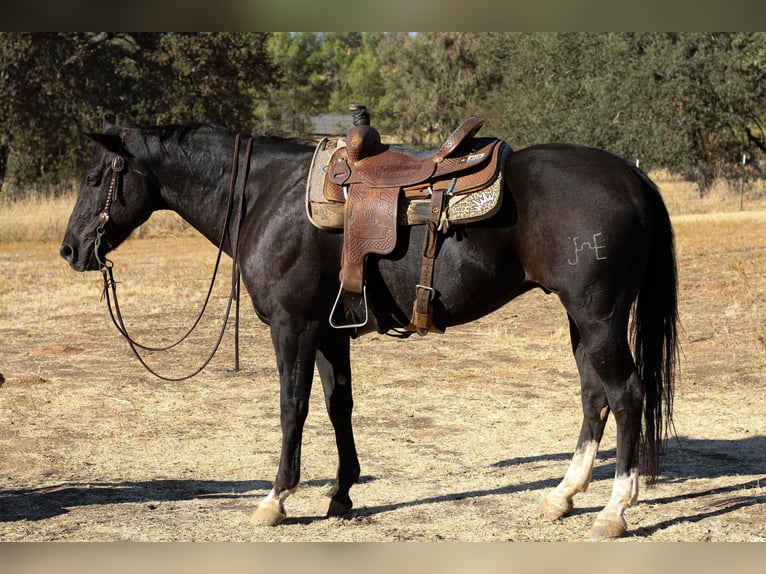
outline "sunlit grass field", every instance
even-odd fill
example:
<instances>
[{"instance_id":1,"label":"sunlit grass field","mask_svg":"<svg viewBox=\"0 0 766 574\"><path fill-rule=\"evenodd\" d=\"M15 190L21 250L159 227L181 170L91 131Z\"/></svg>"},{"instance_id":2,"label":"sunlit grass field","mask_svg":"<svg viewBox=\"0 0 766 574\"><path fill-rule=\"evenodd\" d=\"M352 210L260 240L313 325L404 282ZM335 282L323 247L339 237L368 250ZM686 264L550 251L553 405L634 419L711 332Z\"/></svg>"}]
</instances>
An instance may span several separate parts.
<instances>
[{"instance_id":1,"label":"sunlit grass field","mask_svg":"<svg viewBox=\"0 0 766 574\"><path fill-rule=\"evenodd\" d=\"M0 243L32 241L48 242L62 240L69 216L75 203L77 194L77 187L73 185L71 189L53 197L47 196L43 191L32 190L24 200L9 200L0 195ZM134 232L134 237L173 237L196 233L173 212L160 212L154 214L148 223Z\"/></svg>"},{"instance_id":2,"label":"sunlit grass field","mask_svg":"<svg viewBox=\"0 0 766 574\"><path fill-rule=\"evenodd\" d=\"M146 373L112 326L102 300L100 273L74 273L56 253L71 204L63 200L28 203L3 212L3 222L29 234L0 244L0 392L0 444L3 448L0 539L6 541L545 541L580 541L609 495L614 469L614 424L609 422L590 489L578 498L574 515L558 522L536 517L538 499L563 476L580 423L580 399L566 316L556 297L534 290L480 320L448 330L447 334L400 341L374 334L353 341L354 418L364 480L352 489L356 511L349 519L316 519L315 508L333 478L338 457L317 380L304 435L303 484L288 503L291 522L277 529L252 528L248 518L271 487L280 448L278 375L268 327L257 320L246 301L242 318L242 372L232 371L233 341L229 332L212 364L191 381L167 384ZM764 506L766 363L766 209L739 212L735 198L698 202L674 217L679 273L682 361L676 388L674 438L669 442L665 473L655 489L641 489L638 503L628 511L629 541L766 541ZM133 336L147 344L166 344L177 339L194 320L207 289L216 248L195 232L180 230L162 213L114 254L122 309ZM197 334L171 353L146 357L163 375L180 376L199 365L214 343L227 295L226 279L217 283L209 313ZM679 193L667 202L675 209L684 189L665 186Z\"/></svg>"},{"instance_id":3,"label":"sunlit grass field","mask_svg":"<svg viewBox=\"0 0 766 574\"><path fill-rule=\"evenodd\" d=\"M68 217L76 200L77 188L73 183L70 188L56 194L47 193L43 190L29 190L24 200L7 200L0 192L0 243L23 241L58 241L63 237ZM733 212L742 209L749 211L766 209L766 180L746 182L743 195L738 182L720 182L701 200L696 185L663 172L655 172L650 175L658 185L672 216L695 214ZM158 212L147 223L136 231L133 237L175 237L195 234L193 230L175 214L170 212Z\"/></svg>"}]
</instances>

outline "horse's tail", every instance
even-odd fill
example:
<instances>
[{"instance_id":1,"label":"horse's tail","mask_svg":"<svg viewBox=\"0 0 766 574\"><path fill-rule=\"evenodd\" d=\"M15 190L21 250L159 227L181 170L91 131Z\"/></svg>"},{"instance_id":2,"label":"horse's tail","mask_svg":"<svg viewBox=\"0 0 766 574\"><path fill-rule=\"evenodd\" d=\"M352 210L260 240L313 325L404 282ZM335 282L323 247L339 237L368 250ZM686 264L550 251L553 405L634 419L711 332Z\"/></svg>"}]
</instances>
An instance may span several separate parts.
<instances>
[{"instance_id":1,"label":"horse's tail","mask_svg":"<svg viewBox=\"0 0 766 574\"><path fill-rule=\"evenodd\" d=\"M631 330L637 372L644 384L645 392L644 415L644 427L641 440L641 450L643 461L643 469L648 485L655 482L661 470L669 430L672 426L675 371L678 363L678 348L677 271L673 231L669 215L656 185L638 169L633 169L648 188L654 208L654 219L650 250L647 266L635 305Z\"/></svg>"}]
</instances>

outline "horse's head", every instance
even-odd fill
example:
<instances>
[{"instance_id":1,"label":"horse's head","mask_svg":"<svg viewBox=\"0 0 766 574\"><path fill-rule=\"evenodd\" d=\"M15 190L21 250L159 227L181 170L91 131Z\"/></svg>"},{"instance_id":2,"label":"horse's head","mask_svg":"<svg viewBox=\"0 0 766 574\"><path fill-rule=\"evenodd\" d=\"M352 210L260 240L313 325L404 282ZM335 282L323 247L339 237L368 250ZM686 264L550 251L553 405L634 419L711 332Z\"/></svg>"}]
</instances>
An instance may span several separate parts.
<instances>
[{"instance_id":1,"label":"horse's head","mask_svg":"<svg viewBox=\"0 0 766 574\"><path fill-rule=\"evenodd\" d=\"M61 256L77 271L96 270L103 267L107 253L123 242L135 228L144 223L156 208L156 193L151 193L149 180L139 158L130 151L129 138L130 130L108 125L102 134L85 134L96 142L91 165L80 188L78 197L69 221L60 252Z\"/></svg>"}]
</instances>

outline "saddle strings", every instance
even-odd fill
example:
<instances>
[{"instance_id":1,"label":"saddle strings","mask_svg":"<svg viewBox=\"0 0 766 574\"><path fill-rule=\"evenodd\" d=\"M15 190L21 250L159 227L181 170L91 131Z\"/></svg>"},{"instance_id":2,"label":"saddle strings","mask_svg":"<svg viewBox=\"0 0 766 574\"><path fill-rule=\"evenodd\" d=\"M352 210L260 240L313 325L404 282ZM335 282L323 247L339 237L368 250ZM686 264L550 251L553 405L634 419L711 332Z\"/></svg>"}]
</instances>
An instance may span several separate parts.
<instances>
[{"instance_id":1,"label":"saddle strings","mask_svg":"<svg viewBox=\"0 0 766 574\"><path fill-rule=\"evenodd\" d=\"M126 340L138 360L150 373L163 380L174 382L187 380L197 375L210 363L220 347L230 315L232 303L236 298L235 327L235 371L239 371L239 324L240 294L240 273L237 261L239 242L239 235L242 218L244 197L249 171L249 161L252 151L253 138L248 139L245 155L245 167L238 204L236 223L233 237L229 230L229 222L232 212L238 172L240 141L240 134L236 134L234 154L225 221L220 238L216 260L209 288L201 309L196 319L188 330L180 339L169 345L161 347L155 347L144 345L138 342L129 334L120 310L112 268L114 264L107 258L101 269L104 281L102 299L106 299L111 319L118 331ZM227 234L231 238L232 258L232 271L231 288L223 321L218 337L209 355L195 371L187 375L179 377L170 377L162 375L149 366L137 349L152 352L160 352L172 349L189 337L199 324L210 300L215 283Z\"/></svg>"}]
</instances>

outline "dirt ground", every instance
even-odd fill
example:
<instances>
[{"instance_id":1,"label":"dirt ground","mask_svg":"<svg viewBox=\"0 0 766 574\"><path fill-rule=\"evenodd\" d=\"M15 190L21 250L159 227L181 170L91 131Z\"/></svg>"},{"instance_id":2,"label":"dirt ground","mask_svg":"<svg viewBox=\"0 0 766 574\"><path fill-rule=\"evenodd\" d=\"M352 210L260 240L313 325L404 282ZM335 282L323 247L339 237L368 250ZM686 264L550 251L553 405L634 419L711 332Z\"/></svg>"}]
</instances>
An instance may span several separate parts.
<instances>
[{"instance_id":1,"label":"dirt ground","mask_svg":"<svg viewBox=\"0 0 766 574\"><path fill-rule=\"evenodd\" d=\"M279 454L278 382L268 331L245 306L242 315L242 371L233 373L231 333L213 363L195 379L177 384L158 380L143 370L109 321L105 305L100 302L100 274L75 274L59 257L55 243L0 244L0 394L0 541L581 541L609 496L614 468L614 424L609 422L590 489L576 499L573 515L555 522L537 516L538 499L562 478L575 444L580 422L579 388L563 310L555 297L530 292L486 318L440 335L403 341L372 335L353 342L356 435L362 469L362 481L351 490L356 507L349 518L318 519L315 508L335 473L336 454L318 383L304 437L302 487L287 501L288 520L278 528L252 527L248 518L272 486ZM665 471L653 489L642 488L638 503L627 512L628 541L766 541L766 212L676 218L682 333L682 365L677 385L674 439L670 440ZM113 255L124 315L137 339L168 341L193 319L203 296L215 253L201 238L132 239ZM212 344L225 300L225 285L219 285L202 333L173 354L149 358L165 374L179 375L197 366Z\"/></svg>"}]
</instances>

